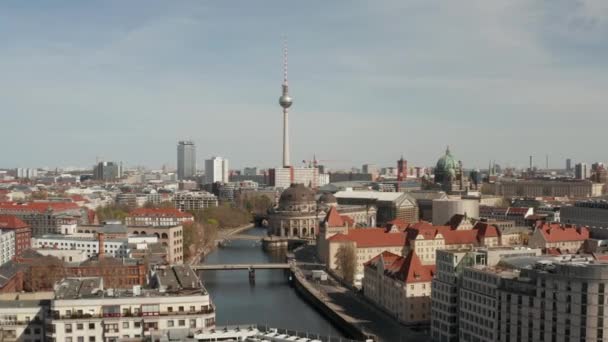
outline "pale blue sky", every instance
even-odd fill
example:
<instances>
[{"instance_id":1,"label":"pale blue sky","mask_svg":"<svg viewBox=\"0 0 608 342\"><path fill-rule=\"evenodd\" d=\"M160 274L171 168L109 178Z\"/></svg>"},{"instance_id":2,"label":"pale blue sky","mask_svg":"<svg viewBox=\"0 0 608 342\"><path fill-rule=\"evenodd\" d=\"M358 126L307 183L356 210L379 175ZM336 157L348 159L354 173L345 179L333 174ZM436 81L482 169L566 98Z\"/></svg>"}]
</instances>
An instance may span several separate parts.
<instances>
[{"instance_id":1,"label":"pale blue sky","mask_svg":"<svg viewBox=\"0 0 608 342\"><path fill-rule=\"evenodd\" d=\"M280 94L282 35L288 35L290 56L290 86L294 101L291 117L292 157L295 162L313 157L346 161L328 166L340 167L368 162L391 166L402 153L413 165L432 165L448 144L466 166L485 167L492 158L504 165L526 165L530 154L535 155L541 166L548 152L553 166L562 166L566 157L584 161L607 160L606 131L608 124L608 0L412 1L122 1L0 1L0 108L1 122L0 167L91 165L97 156L134 165L175 165L176 142L187 137L196 141L198 160L214 155L226 156L233 167L279 165L281 156L281 112L276 100Z\"/></svg>"}]
</instances>

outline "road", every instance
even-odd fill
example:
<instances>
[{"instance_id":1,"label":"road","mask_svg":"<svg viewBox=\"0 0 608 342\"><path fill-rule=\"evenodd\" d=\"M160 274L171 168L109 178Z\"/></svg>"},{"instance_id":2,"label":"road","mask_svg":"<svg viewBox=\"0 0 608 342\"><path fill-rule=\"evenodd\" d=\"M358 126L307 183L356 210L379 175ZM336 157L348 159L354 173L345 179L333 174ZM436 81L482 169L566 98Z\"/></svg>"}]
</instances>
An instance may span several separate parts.
<instances>
[{"instance_id":1,"label":"road","mask_svg":"<svg viewBox=\"0 0 608 342\"><path fill-rule=\"evenodd\" d=\"M361 295L350 290L343 286L334 279L330 277L327 282L320 283L316 282L309 282L315 289L321 293L325 301L338 308L338 312L349 317L360 325L365 331L378 337L379 341L384 342L423 342L430 341L430 336L426 333L422 331L417 331L413 328L407 327L399 323L392 317L376 308L365 300ZM298 261L302 260L308 263L317 262L313 252L307 247L296 252L296 258ZM304 274L309 273L311 269L318 269L318 267L298 263L298 267L302 270Z\"/></svg>"}]
</instances>

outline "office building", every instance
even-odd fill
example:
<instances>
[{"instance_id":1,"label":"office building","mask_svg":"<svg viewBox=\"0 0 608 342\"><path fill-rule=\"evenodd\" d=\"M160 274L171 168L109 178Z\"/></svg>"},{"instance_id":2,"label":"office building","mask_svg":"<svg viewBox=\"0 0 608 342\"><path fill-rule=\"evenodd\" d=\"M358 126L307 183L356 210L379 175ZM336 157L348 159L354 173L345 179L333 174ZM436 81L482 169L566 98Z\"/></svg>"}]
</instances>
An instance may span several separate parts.
<instances>
[{"instance_id":1,"label":"office building","mask_svg":"<svg viewBox=\"0 0 608 342\"><path fill-rule=\"evenodd\" d=\"M375 180L374 181L378 178L379 174L379 169L377 165L373 164L364 164L362 167L362 173L365 174L370 174L371 176L371 180Z\"/></svg>"},{"instance_id":2,"label":"office building","mask_svg":"<svg viewBox=\"0 0 608 342\"><path fill-rule=\"evenodd\" d=\"M307 187L316 188L319 186L319 176L318 169L313 167L284 167L280 168L269 169L269 185L279 188L286 189L292 184L302 184Z\"/></svg>"},{"instance_id":3,"label":"office building","mask_svg":"<svg viewBox=\"0 0 608 342\"><path fill-rule=\"evenodd\" d=\"M560 214L561 222L567 224L572 224L582 226L587 226L591 230L591 234L600 238L608 238L608 201L604 200L586 200L577 202L572 206L563 206L560 210Z\"/></svg>"},{"instance_id":4,"label":"office building","mask_svg":"<svg viewBox=\"0 0 608 342\"><path fill-rule=\"evenodd\" d=\"M531 179L529 180L501 180L494 183L483 183L483 189L484 193L511 198L516 197L565 197L576 198L601 196L603 191L604 184L598 183L594 183L588 180L553 180Z\"/></svg>"},{"instance_id":5,"label":"office building","mask_svg":"<svg viewBox=\"0 0 608 342\"><path fill-rule=\"evenodd\" d=\"M566 161L566 171L572 171L572 160L569 158L567 158Z\"/></svg>"},{"instance_id":6,"label":"office building","mask_svg":"<svg viewBox=\"0 0 608 342\"><path fill-rule=\"evenodd\" d=\"M205 161L205 184L221 183L225 183L229 182L229 167L228 160L224 158L220 157L213 157Z\"/></svg>"},{"instance_id":7,"label":"office building","mask_svg":"<svg viewBox=\"0 0 608 342\"><path fill-rule=\"evenodd\" d=\"M83 222L83 214L80 207L76 203L70 202L54 202L46 201L44 202L29 202L25 203L7 202L0 202L0 214L9 215L14 215L31 227L32 236L38 236L46 234L69 234L73 232L79 222Z\"/></svg>"},{"instance_id":8,"label":"office building","mask_svg":"<svg viewBox=\"0 0 608 342\"><path fill-rule=\"evenodd\" d=\"M106 181L114 181L122 177L122 163L119 164L114 162L99 162L94 168L93 173L93 177L95 180Z\"/></svg>"},{"instance_id":9,"label":"office building","mask_svg":"<svg viewBox=\"0 0 608 342\"><path fill-rule=\"evenodd\" d=\"M214 195L208 192L204 191L197 191L195 192L185 191L175 193L172 200L174 204L175 208L183 212L188 211L194 210L198 210L210 207L216 207L218 204L218 198Z\"/></svg>"},{"instance_id":10,"label":"office building","mask_svg":"<svg viewBox=\"0 0 608 342\"><path fill-rule=\"evenodd\" d=\"M36 179L38 176L38 170L34 168L17 168L16 171L17 178L22 179Z\"/></svg>"},{"instance_id":11,"label":"office building","mask_svg":"<svg viewBox=\"0 0 608 342\"><path fill-rule=\"evenodd\" d=\"M452 250L436 250L436 274L432 281L431 304L431 335L432 341L465 341L460 333L459 325L463 320L477 319L476 325L471 328L491 341L498 341L496 331L488 333L487 330L497 327L497 315L489 311L485 311L478 308L479 305L487 305L495 303L496 299L489 300L477 294L461 293L461 285L465 283L463 279L464 270L468 267L479 265L492 267L500 262L511 258L532 257L541 255L540 249L533 249L521 247L497 247L493 248L475 248ZM475 279L474 287L478 292L487 293L486 288L494 285L486 278ZM487 341L484 339L469 339L467 341ZM463 330L469 329L468 325Z\"/></svg>"},{"instance_id":12,"label":"office building","mask_svg":"<svg viewBox=\"0 0 608 342\"><path fill-rule=\"evenodd\" d=\"M589 178L591 173L589 172L591 171L586 163L579 163L575 164L575 178L579 180L585 180Z\"/></svg>"},{"instance_id":13,"label":"office building","mask_svg":"<svg viewBox=\"0 0 608 342\"><path fill-rule=\"evenodd\" d=\"M190 179L195 176L196 172L196 149L195 145L193 141L179 141L177 148L177 172L178 180Z\"/></svg>"},{"instance_id":14,"label":"office building","mask_svg":"<svg viewBox=\"0 0 608 342\"><path fill-rule=\"evenodd\" d=\"M243 176L256 176L258 175L258 171L257 167L245 167L243 170Z\"/></svg>"},{"instance_id":15,"label":"office building","mask_svg":"<svg viewBox=\"0 0 608 342\"><path fill-rule=\"evenodd\" d=\"M344 205L360 205L373 206L377 208L377 225L383 227L386 223L395 219L400 219L410 223L418 221L419 211L415 200L406 193L398 192L359 191L338 191L335 196L339 204Z\"/></svg>"}]
</instances>

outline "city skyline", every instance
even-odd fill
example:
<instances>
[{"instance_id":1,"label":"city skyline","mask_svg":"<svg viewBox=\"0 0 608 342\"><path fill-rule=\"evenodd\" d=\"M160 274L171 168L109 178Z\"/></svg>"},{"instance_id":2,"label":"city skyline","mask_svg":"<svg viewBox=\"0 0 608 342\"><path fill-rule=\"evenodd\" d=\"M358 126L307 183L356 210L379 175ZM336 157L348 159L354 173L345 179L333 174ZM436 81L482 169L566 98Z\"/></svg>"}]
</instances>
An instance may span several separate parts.
<instances>
[{"instance_id":1,"label":"city skyline","mask_svg":"<svg viewBox=\"0 0 608 342\"><path fill-rule=\"evenodd\" d=\"M601 91L608 84L607 59L608 7L599 1L525 3L519 0L504 6L490 3L460 4L413 2L388 2L372 7L367 2L299 4L291 6L259 6L226 2L220 4L189 2L178 3L120 2L78 4L63 2L28 4L0 4L6 44L2 46L0 111L5 119L5 140L20 142L2 150L3 167L68 166L91 166L98 154L131 165L175 165L175 142L188 136L201 148L196 156L225 155L237 169L250 165L269 167L281 165L281 112L275 101L281 82L282 34L290 38L290 79L299 102L290 115L292 162L310 158L345 160L344 164L358 167L364 163L392 166L401 154L413 165L433 165L447 144L467 168L485 168L491 159L504 166L527 166L529 154L535 155L535 165L543 167L548 153L551 167L564 167L566 158L589 163L608 159L592 137L599 137L608 120L602 109L608 104ZM315 22L315 30L308 29L308 23Z\"/></svg>"}]
</instances>

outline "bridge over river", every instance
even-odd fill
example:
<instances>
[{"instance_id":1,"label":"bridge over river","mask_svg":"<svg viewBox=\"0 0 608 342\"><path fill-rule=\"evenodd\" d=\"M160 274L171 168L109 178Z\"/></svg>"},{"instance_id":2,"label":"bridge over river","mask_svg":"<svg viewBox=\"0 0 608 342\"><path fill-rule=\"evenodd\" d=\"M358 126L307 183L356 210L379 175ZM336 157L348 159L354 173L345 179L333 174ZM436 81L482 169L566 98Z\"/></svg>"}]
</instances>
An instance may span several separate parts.
<instances>
[{"instance_id":1,"label":"bridge over river","mask_svg":"<svg viewBox=\"0 0 608 342\"><path fill-rule=\"evenodd\" d=\"M219 270L261 270L284 269L286 270L291 268L291 265L288 263L262 263L260 264L211 264L191 265L192 269L197 271L201 270L203 271L208 270L212 270L216 271Z\"/></svg>"}]
</instances>

